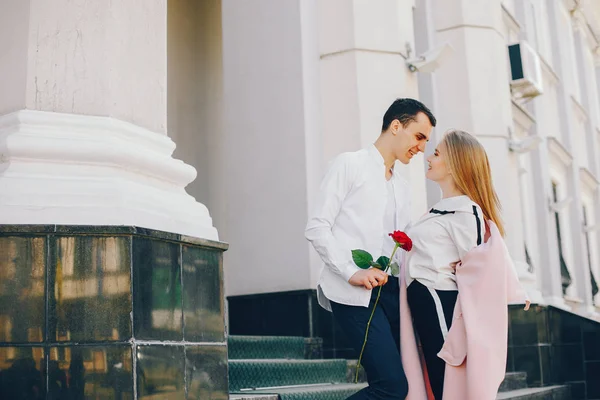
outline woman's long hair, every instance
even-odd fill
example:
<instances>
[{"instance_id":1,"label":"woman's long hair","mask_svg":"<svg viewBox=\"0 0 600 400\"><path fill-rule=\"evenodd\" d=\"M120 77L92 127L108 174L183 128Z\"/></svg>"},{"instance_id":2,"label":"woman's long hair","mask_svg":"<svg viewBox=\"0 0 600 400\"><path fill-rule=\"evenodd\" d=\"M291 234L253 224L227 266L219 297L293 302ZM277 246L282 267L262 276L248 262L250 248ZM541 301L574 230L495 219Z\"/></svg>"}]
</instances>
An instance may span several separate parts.
<instances>
[{"instance_id":1,"label":"woman's long hair","mask_svg":"<svg viewBox=\"0 0 600 400\"><path fill-rule=\"evenodd\" d=\"M448 165L458 189L481 207L486 219L492 220L497 226L500 233L504 236L505 232L500 213L501 205L493 186L490 167L486 151L479 141L469 133L458 130L449 130L442 139L446 152Z\"/></svg>"}]
</instances>

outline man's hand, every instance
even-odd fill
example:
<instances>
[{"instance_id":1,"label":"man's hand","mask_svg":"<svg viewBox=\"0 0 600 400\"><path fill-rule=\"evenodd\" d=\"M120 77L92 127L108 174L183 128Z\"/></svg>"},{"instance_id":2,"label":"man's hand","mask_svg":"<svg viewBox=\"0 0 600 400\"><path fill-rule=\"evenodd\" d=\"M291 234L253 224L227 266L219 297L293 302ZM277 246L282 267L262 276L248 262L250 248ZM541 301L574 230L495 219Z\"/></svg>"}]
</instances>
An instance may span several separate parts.
<instances>
[{"instance_id":1,"label":"man's hand","mask_svg":"<svg viewBox=\"0 0 600 400\"><path fill-rule=\"evenodd\" d=\"M348 282L354 286L362 286L369 291L378 286L382 286L386 284L388 280L388 274L378 269L374 268L367 269L361 270L352 275Z\"/></svg>"}]
</instances>

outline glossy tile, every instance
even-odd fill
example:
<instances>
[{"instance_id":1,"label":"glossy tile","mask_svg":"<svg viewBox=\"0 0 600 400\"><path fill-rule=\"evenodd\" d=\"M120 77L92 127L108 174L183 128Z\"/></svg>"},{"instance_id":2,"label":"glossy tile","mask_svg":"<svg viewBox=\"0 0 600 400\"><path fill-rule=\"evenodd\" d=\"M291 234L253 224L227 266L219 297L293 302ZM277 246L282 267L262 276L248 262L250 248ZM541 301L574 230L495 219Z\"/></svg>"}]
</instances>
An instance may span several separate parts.
<instances>
[{"instance_id":1,"label":"glossy tile","mask_svg":"<svg viewBox=\"0 0 600 400\"><path fill-rule=\"evenodd\" d=\"M9 343L26 342L38 343L44 341L45 323L45 287L46 275L47 241L45 237L27 237L5 236L0 238L0 341Z\"/></svg>"},{"instance_id":2,"label":"glossy tile","mask_svg":"<svg viewBox=\"0 0 600 400\"><path fill-rule=\"evenodd\" d=\"M554 370L555 367L552 363L552 346L547 345L543 346L539 346L538 349L539 353L540 373L540 378L542 386L550 385L558 383L556 373Z\"/></svg>"},{"instance_id":3,"label":"glossy tile","mask_svg":"<svg viewBox=\"0 0 600 400\"><path fill-rule=\"evenodd\" d=\"M196 247L183 246L182 252L183 268L183 292L184 334L186 341L224 341L224 330L223 279L219 252Z\"/></svg>"},{"instance_id":4,"label":"glossy tile","mask_svg":"<svg viewBox=\"0 0 600 400\"><path fill-rule=\"evenodd\" d=\"M91 399L104 400L117 400L133 399L133 376L131 347L127 345L119 345L117 346L72 346L50 347L49 352L49 399L56 400L62 399L77 400Z\"/></svg>"},{"instance_id":5,"label":"glossy tile","mask_svg":"<svg viewBox=\"0 0 600 400\"><path fill-rule=\"evenodd\" d=\"M18 347L0 347L0 399L18 399L41 400L46 398L46 381L44 372L46 368L44 350L42 347Z\"/></svg>"},{"instance_id":6,"label":"glossy tile","mask_svg":"<svg viewBox=\"0 0 600 400\"><path fill-rule=\"evenodd\" d=\"M557 382L576 381L582 381L585 379L584 372L584 368L583 353L581 345L556 345L552 347L552 357L553 369L556 373Z\"/></svg>"},{"instance_id":7,"label":"glossy tile","mask_svg":"<svg viewBox=\"0 0 600 400\"><path fill-rule=\"evenodd\" d=\"M593 331L583 332L583 338L584 352L586 361L600 361L600 326L598 326L597 330Z\"/></svg>"},{"instance_id":8,"label":"glossy tile","mask_svg":"<svg viewBox=\"0 0 600 400\"><path fill-rule=\"evenodd\" d=\"M185 365L184 350L183 346L142 345L137 347L137 392L139 400L148 399L185 399Z\"/></svg>"},{"instance_id":9,"label":"glossy tile","mask_svg":"<svg viewBox=\"0 0 600 400\"><path fill-rule=\"evenodd\" d=\"M588 399L600 399L600 361L596 361L592 362L586 362L586 383L587 393Z\"/></svg>"},{"instance_id":10,"label":"glossy tile","mask_svg":"<svg viewBox=\"0 0 600 400\"><path fill-rule=\"evenodd\" d=\"M22 225L0 224L0 234L16 234L20 235L25 234L35 234L52 233L56 231L56 225Z\"/></svg>"},{"instance_id":11,"label":"glossy tile","mask_svg":"<svg viewBox=\"0 0 600 400\"><path fill-rule=\"evenodd\" d=\"M51 340L82 342L128 340L131 336L131 267L130 238L125 236L119 237L102 237L88 236L64 237L58 236L51 247L50 284L51 290L49 294L49 328Z\"/></svg>"},{"instance_id":12,"label":"glossy tile","mask_svg":"<svg viewBox=\"0 0 600 400\"><path fill-rule=\"evenodd\" d=\"M288 336L310 336L308 304L315 290L300 290L289 292L268 293L257 295L228 296L229 318L229 324L230 334L253 335L261 335L267 332L271 335Z\"/></svg>"},{"instance_id":13,"label":"glossy tile","mask_svg":"<svg viewBox=\"0 0 600 400\"><path fill-rule=\"evenodd\" d=\"M568 385L570 389L571 396L571 400L586 400L586 386L585 382L572 382L568 384Z\"/></svg>"},{"instance_id":14,"label":"glossy tile","mask_svg":"<svg viewBox=\"0 0 600 400\"><path fill-rule=\"evenodd\" d=\"M227 351L225 346L188 346L186 349L186 389L188 400L205 399L224 400L228 398L228 386L227 375L228 377Z\"/></svg>"},{"instance_id":15,"label":"glossy tile","mask_svg":"<svg viewBox=\"0 0 600 400\"><path fill-rule=\"evenodd\" d=\"M173 243L135 237L133 241L134 315L134 334L137 339L162 340L183 340L182 323L182 300L180 258L180 246Z\"/></svg>"},{"instance_id":16,"label":"glossy tile","mask_svg":"<svg viewBox=\"0 0 600 400\"><path fill-rule=\"evenodd\" d=\"M507 350L507 356L506 371L509 372L515 372L514 365L514 360L513 349L510 345Z\"/></svg>"},{"instance_id":17,"label":"glossy tile","mask_svg":"<svg viewBox=\"0 0 600 400\"><path fill-rule=\"evenodd\" d=\"M530 386L540 386L542 381L542 374L539 356L539 346L533 345L531 346L521 346L512 348L514 364L514 371L527 372L527 381Z\"/></svg>"},{"instance_id":18,"label":"glossy tile","mask_svg":"<svg viewBox=\"0 0 600 400\"><path fill-rule=\"evenodd\" d=\"M565 311L553 308L549 308L549 326L550 340L552 344L572 344L581 343L582 339L581 330L582 319L576 315Z\"/></svg>"},{"instance_id":19,"label":"glossy tile","mask_svg":"<svg viewBox=\"0 0 600 400\"><path fill-rule=\"evenodd\" d=\"M524 345L531 345L541 343L548 343L547 318L547 309L539 306L532 306L530 310L525 311L520 307L511 307L510 311L509 336L509 345L521 346Z\"/></svg>"}]
</instances>

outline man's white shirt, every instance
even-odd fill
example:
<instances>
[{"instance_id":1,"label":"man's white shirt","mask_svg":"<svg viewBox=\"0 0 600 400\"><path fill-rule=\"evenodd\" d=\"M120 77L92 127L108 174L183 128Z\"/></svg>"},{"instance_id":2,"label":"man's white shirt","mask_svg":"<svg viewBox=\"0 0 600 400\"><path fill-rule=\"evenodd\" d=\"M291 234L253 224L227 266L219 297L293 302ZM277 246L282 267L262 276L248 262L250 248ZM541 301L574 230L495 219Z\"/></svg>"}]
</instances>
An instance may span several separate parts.
<instances>
[{"instance_id":1,"label":"man's white shirt","mask_svg":"<svg viewBox=\"0 0 600 400\"><path fill-rule=\"evenodd\" d=\"M385 235L384 216L388 202L388 193L385 167L383 158L375 146L371 144L368 148L355 152L343 153L333 160L322 182L315 205L306 227L305 235L325 263L317 287L318 303L327 310L331 310L330 301L348 305L368 307L372 292L361 286L353 286L347 281L360 269L353 263L351 251L355 249L367 250L376 260L380 255L391 256L383 253ZM392 184L396 202L395 207L395 230L404 230L410 219L410 195L408 183L397 172L392 174Z\"/></svg>"}]
</instances>

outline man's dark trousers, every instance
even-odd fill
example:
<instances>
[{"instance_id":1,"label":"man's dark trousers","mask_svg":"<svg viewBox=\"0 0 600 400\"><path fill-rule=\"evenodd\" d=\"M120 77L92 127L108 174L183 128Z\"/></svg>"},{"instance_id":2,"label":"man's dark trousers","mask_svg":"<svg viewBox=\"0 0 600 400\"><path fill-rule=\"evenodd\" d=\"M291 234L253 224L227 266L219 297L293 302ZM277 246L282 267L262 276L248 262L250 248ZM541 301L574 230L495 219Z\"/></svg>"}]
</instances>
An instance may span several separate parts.
<instances>
[{"instance_id":1,"label":"man's dark trousers","mask_svg":"<svg viewBox=\"0 0 600 400\"><path fill-rule=\"evenodd\" d=\"M382 287L381 295L370 325L368 337L361 364L366 370L369 386L348 398L348 400L404 400L408 392L408 385L402 365L400 354L400 338L399 285L398 278L390 276L388 283ZM351 306L331 302L332 309L335 320L345 334L353 348L359 353L363 345L366 327L379 291L378 287L372 291L369 307Z\"/></svg>"}]
</instances>

